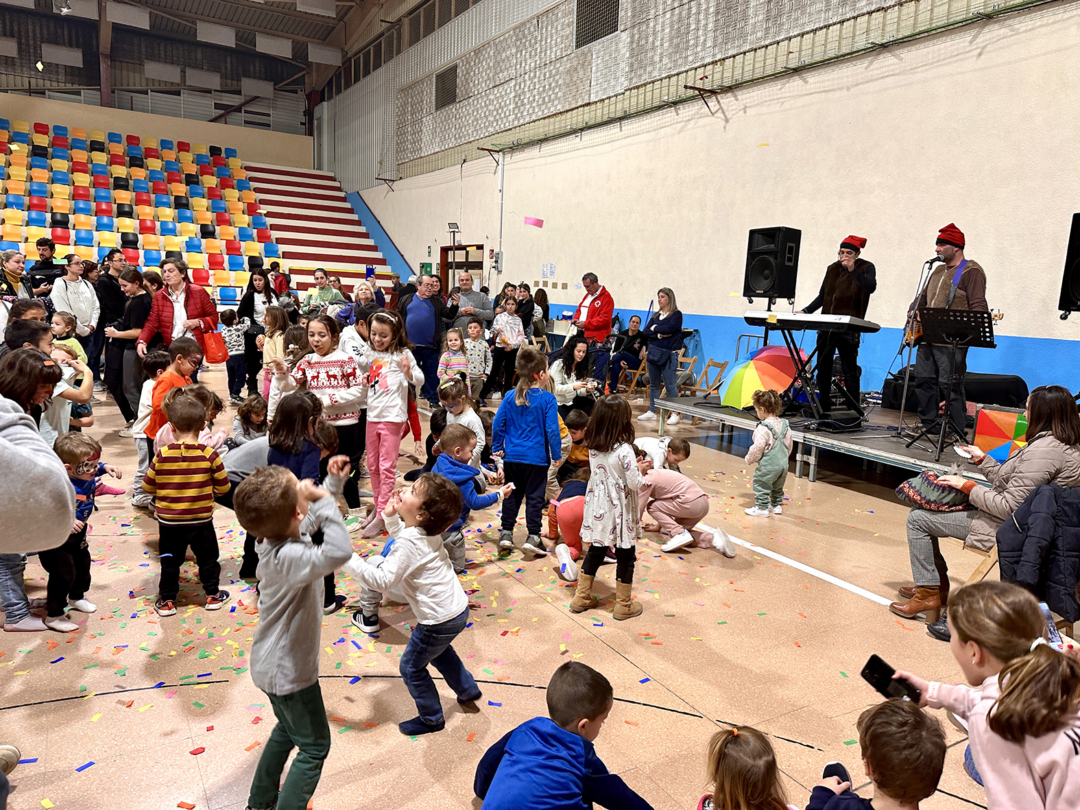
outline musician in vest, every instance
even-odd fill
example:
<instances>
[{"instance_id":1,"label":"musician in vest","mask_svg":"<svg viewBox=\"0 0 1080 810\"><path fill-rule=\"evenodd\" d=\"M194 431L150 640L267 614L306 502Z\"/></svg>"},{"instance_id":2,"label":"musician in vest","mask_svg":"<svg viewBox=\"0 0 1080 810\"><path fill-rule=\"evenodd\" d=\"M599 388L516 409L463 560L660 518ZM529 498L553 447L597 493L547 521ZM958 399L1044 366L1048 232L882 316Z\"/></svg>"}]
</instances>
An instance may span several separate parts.
<instances>
[{"instance_id":1,"label":"musician in vest","mask_svg":"<svg viewBox=\"0 0 1080 810\"><path fill-rule=\"evenodd\" d=\"M873 263L861 258L860 253L868 241L862 237L850 235L840 243L837 261L828 266L818 296L801 311L810 315L820 308L823 315L845 315L865 319L870 297L877 289L876 269ZM817 385L823 410L829 411L834 355L839 354L846 389L856 403L860 403L860 370L858 365L859 333L843 331L819 331L817 339Z\"/></svg>"},{"instance_id":2,"label":"musician in vest","mask_svg":"<svg viewBox=\"0 0 1080 810\"><path fill-rule=\"evenodd\" d=\"M985 295L986 279L984 269L977 263L964 257L965 235L951 222L940 230L936 242L936 253L944 262L933 271L919 296L909 309L915 309L919 318L925 308L945 308L957 310L988 311ZM952 349L946 345L933 345L923 342L918 346L914 374L914 389L917 413L925 428L937 420L939 405L946 396L950 375L954 375L952 397L947 406L947 414L961 437L966 437L966 412L964 383L967 347L958 347L956 354L956 365L952 367Z\"/></svg>"}]
</instances>

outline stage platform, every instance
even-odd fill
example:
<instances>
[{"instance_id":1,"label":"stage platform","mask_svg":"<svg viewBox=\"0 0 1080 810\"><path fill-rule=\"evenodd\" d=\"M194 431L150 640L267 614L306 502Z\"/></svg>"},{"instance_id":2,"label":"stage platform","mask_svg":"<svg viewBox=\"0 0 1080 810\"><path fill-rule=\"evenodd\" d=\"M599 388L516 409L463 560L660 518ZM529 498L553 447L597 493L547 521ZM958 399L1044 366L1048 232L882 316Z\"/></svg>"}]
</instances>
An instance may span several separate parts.
<instances>
[{"instance_id":1,"label":"stage platform","mask_svg":"<svg viewBox=\"0 0 1080 810\"><path fill-rule=\"evenodd\" d=\"M816 481L819 454L822 449L861 459L867 464L887 465L915 472L930 470L947 473L955 462L961 462L961 472L968 478L984 483L986 479L978 470L977 466L963 459L950 448L946 448L939 463L934 462L936 447L927 438L909 448L897 435L899 411L873 408L862 432L841 434L806 429L802 418L790 418L796 456L796 477L802 478L805 464L810 482ZM758 423L756 416L741 410L721 405L716 401L692 397L658 399L659 435L663 436L668 412L678 413L682 417L690 417L719 423L721 433L738 430L752 432ZM909 418L907 424L919 424L915 418Z\"/></svg>"}]
</instances>

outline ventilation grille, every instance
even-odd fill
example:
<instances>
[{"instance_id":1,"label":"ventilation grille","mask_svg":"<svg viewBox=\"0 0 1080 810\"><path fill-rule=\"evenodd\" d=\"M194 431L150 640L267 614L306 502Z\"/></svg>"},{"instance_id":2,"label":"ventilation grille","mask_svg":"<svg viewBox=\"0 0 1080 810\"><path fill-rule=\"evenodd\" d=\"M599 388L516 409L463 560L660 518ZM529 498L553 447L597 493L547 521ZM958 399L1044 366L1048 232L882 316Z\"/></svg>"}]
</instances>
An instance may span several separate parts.
<instances>
[{"instance_id":1,"label":"ventilation grille","mask_svg":"<svg viewBox=\"0 0 1080 810\"><path fill-rule=\"evenodd\" d=\"M619 0L577 0L576 7L576 27L575 48L580 48L617 32L619 25L619 16L620 4Z\"/></svg>"},{"instance_id":2,"label":"ventilation grille","mask_svg":"<svg viewBox=\"0 0 1080 810\"><path fill-rule=\"evenodd\" d=\"M456 64L435 75L435 109L440 110L455 103L457 99L457 78L458 68Z\"/></svg>"}]
</instances>

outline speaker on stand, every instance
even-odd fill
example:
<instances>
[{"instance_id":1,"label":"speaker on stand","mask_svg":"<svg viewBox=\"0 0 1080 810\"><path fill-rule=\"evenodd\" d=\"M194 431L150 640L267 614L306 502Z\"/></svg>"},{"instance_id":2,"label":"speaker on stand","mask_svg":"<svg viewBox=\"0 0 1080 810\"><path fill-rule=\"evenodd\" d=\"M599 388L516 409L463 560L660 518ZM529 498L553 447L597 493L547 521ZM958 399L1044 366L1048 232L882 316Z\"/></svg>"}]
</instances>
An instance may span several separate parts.
<instances>
[{"instance_id":1,"label":"speaker on stand","mask_svg":"<svg viewBox=\"0 0 1080 810\"><path fill-rule=\"evenodd\" d=\"M1066 320L1071 312L1080 311L1080 212L1073 215L1063 275L1058 307L1061 312L1060 319Z\"/></svg>"},{"instance_id":2,"label":"speaker on stand","mask_svg":"<svg viewBox=\"0 0 1080 810\"><path fill-rule=\"evenodd\" d=\"M743 295L752 303L754 298L769 298L769 310L777 299L788 299L793 304L796 290L801 231L790 227L773 227L749 230L747 255L745 269Z\"/></svg>"}]
</instances>

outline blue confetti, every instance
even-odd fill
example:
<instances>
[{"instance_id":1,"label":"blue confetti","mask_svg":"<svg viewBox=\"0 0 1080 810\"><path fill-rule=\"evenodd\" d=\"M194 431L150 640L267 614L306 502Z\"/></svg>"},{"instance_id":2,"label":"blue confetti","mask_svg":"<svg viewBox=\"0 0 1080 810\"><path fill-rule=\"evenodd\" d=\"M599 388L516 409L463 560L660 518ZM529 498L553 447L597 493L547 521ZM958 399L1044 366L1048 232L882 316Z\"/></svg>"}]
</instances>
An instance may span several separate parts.
<instances>
[{"instance_id":1,"label":"blue confetti","mask_svg":"<svg viewBox=\"0 0 1080 810\"><path fill-rule=\"evenodd\" d=\"M358 676L354 676L349 682L350 685L353 685L359 682L360 682L361 678Z\"/></svg>"},{"instance_id":2,"label":"blue confetti","mask_svg":"<svg viewBox=\"0 0 1080 810\"><path fill-rule=\"evenodd\" d=\"M159 682L152 687L152 688L156 688L155 689L163 687L165 684L165 682Z\"/></svg>"},{"instance_id":3,"label":"blue confetti","mask_svg":"<svg viewBox=\"0 0 1080 810\"><path fill-rule=\"evenodd\" d=\"M21 759L18 764L32 764L38 762L38 758L29 758L25 759Z\"/></svg>"},{"instance_id":4,"label":"blue confetti","mask_svg":"<svg viewBox=\"0 0 1080 810\"><path fill-rule=\"evenodd\" d=\"M489 700L487 705L494 707L502 707L502 703L497 703Z\"/></svg>"},{"instance_id":5,"label":"blue confetti","mask_svg":"<svg viewBox=\"0 0 1080 810\"><path fill-rule=\"evenodd\" d=\"M95 764L95 761L90 761L85 764L75 769L77 773L84 771Z\"/></svg>"},{"instance_id":6,"label":"blue confetti","mask_svg":"<svg viewBox=\"0 0 1080 810\"><path fill-rule=\"evenodd\" d=\"M198 678L208 677L212 675L212 673L206 673L197 675Z\"/></svg>"},{"instance_id":7,"label":"blue confetti","mask_svg":"<svg viewBox=\"0 0 1080 810\"><path fill-rule=\"evenodd\" d=\"M354 640L352 640L352 644L359 650L363 650L362 649L361 645Z\"/></svg>"},{"instance_id":8,"label":"blue confetti","mask_svg":"<svg viewBox=\"0 0 1080 810\"><path fill-rule=\"evenodd\" d=\"M644 684L648 683L651 679L647 677L640 680L639 683Z\"/></svg>"},{"instance_id":9,"label":"blue confetti","mask_svg":"<svg viewBox=\"0 0 1080 810\"><path fill-rule=\"evenodd\" d=\"M53 664L54 664L59 662L65 660L64 657L60 657L48 663Z\"/></svg>"}]
</instances>

